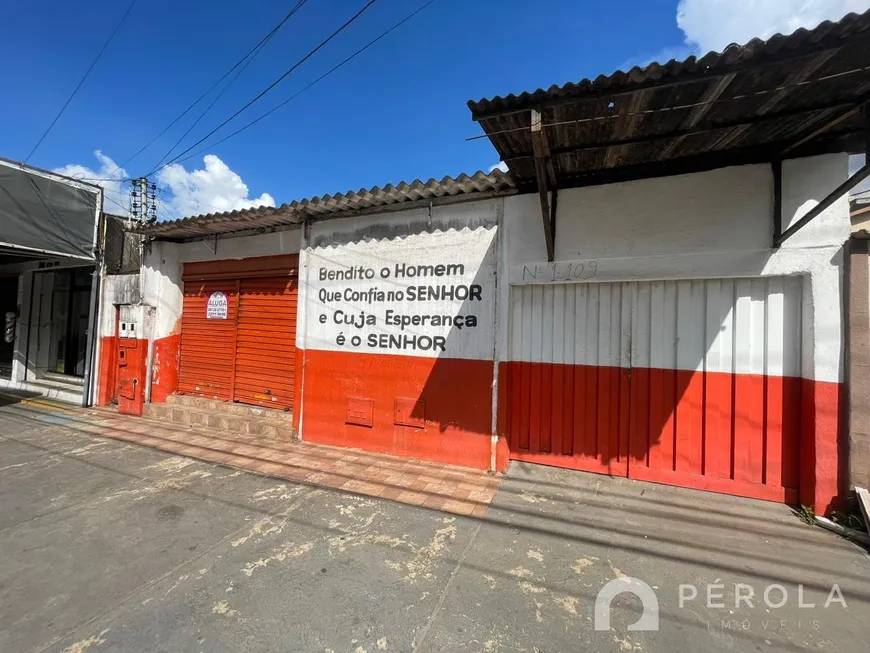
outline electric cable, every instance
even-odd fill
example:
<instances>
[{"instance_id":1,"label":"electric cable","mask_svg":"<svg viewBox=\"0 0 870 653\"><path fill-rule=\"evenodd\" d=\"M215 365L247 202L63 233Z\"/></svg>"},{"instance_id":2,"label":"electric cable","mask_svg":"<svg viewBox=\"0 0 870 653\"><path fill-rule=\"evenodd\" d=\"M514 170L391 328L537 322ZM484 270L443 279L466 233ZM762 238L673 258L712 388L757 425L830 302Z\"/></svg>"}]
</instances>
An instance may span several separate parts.
<instances>
[{"instance_id":1,"label":"electric cable","mask_svg":"<svg viewBox=\"0 0 870 653\"><path fill-rule=\"evenodd\" d=\"M159 160L157 165L162 164L165 159L170 156L175 149L207 114L224 95L239 77L256 58L269 42L292 16L307 3L308 0L299 0L293 8L278 25L257 44L252 51L249 51L247 59L228 83L215 97L211 102L200 114L196 119Z\"/></svg>"},{"instance_id":2,"label":"electric cable","mask_svg":"<svg viewBox=\"0 0 870 653\"><path fill-rule=\"evenodd\" d=\"M267 94L321 49L326 46L329 42L348 27L367 11L378 0L370 0L355 14L301 59L298 61L255 97L203 137L171 160L157 167L144 176L150 177L160 170L175 162L206 140Z\"/></svg>"},{"instance_id":3,"label":"electric cable","mask_svg":"<svg viewBox=\"0 0 870 653\"><path fill-rule=\"evenodd\" d=\"M301 0L284 17L278 24L274 27L256 44L251 48L232 66L203 93L155 136L144 145L136 152L121 163L116 165L115 169L103 178L96 181L103 181L109 179L114 173L123 168L146 150L175 125L238 68L243 65L255 52L259 52L284 25L308 0Z\"/></svg>"},{"instance_id":4,"label":"electric cable","mask_svg":"<svg viewBox=\"0 0 870 653\"><path fill-rule=\"evenodd\" d=\"M213 148L246 130L286 105L332 74L397 29L438 0L429 0L427 2L372 40L303 88L289 98L230 134L194 153L178 161L179 163L195 157Z\"/></svg>"}]
</instances>

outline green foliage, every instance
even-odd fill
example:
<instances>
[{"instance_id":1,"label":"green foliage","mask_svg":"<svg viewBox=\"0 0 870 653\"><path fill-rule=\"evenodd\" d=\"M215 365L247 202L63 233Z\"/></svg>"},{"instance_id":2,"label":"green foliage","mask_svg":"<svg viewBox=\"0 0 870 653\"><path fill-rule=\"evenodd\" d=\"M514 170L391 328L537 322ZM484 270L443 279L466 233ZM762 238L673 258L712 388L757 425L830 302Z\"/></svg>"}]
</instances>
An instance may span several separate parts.
<instances>
[{"instance_id":1,"label":"green foliage","mask_svg":"<svg viewBox=\"0 0 870 653\"><path fill-rule=\"evenodd\" d=\"M864 532L866 529L860 514L856 513L850 514L837 511L833 511L831 514L831 520L842 526Z\"/></svg>"},{"instance_id":2,"label":"green foliage","mask_svg":"<svg viewBox=\"0 0 870 653\"><path fill-rule=\"evenodd\" d=\"M813 508L805 505L801 505L799 512L800 519L804 522L811 525L815 525L815 514Z\"/></svg>"}]
</instances>

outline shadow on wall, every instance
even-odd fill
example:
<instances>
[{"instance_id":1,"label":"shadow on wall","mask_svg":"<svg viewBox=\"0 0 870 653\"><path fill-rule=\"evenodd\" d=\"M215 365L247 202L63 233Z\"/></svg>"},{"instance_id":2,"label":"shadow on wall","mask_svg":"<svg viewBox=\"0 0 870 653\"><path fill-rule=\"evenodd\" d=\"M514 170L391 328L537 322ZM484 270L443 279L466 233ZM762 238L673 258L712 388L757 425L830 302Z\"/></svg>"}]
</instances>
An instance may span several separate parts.
<instances>
[{"instance_id":1,"label":"shadow on wall","mask_svg":"<svg viewBox=\"0 0 870 653\"><path fill-rule=\"evenodd\" d=\"M803 299L809 296L809 279L798 276L649 282L561 283L555 282L513 286L510 292L508 361L500 365L499 412L500 456L791 503L812 502L819 460L832 453L816 451L820 427L836 453L838 420L837 386L802 379L802 356L812 358L812 351L802 353L802 320L812 319ZM532 268L530 277L542 274ZM756 272L764 269L765 256Z\"/></svg>"},{"instance_id":2,"label":"shadow on wall","mask_svg":"<svg viewBox=\"0 0 870 653\"><path fill-rule=\"evenodd\" d=\"M508 311L509 361L500 363L497 468L504 469L511 458L793 503L799 502L799 488L813 496L817 468L816 431L826 412L832 413L830 438L836 451L838 398L818 400L819 384L801 379L803 309L804 280L801 276L649 282L536 283L511 287ZM495 269L498 258L494 220L445 215L431 222L423 211L403 224L355 224L353 230L312 233L308 273L309 296L303 428L305 439L485 468L491 465L493 336L496 299ZM767 257L759 258L757 274L765 268Z\"/></svg>"},{"instance_id":3,"label":"shadow on wall","mask_svg":"<svg viewBox=\"0 0 870 653\"><path fill-rule=\"evenodd\" d=\"M325 443L351 446L484 468L490 467L492 437L493 327L495 302L496 226L493 204L484 213L463 213L461 208L437 208L432 217L420 210L404 222L358 222L346 232L312 229L308 276L308 337L304 391L303 438Z\"/></svg>"}]
</instances>

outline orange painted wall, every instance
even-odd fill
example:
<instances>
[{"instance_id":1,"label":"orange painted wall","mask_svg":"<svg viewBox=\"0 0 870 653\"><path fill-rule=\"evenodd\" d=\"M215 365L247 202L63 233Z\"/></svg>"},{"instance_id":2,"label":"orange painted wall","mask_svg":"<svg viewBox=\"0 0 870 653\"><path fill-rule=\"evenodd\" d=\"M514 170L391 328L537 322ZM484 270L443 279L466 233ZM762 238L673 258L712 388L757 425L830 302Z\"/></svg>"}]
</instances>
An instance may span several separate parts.
<instances>
[{"instance_id":1,"label":"orange painted wall","mask_svg":"<svg viewBox=\"0 0 870 653\"><path fill-rule=\"evenodd\" d=\"M176 334L163 338L155 340L152 361L151 403L165 402L167 397L175 392L178 387L178 377L180 334Z\"/></svg>"},{"instance_id":2,"label":"orange painted wall","mask_svg":"<svg viewBox=\"0 0 870 653\"><path fill-rule=\"evenodd\" d=\"M499 466L503 457L751 497L810 505L822 514L834 508L842 491L839 444L841 384L810 381L802 378L638 368L630 370L618 368L509 362L499 367Z\"/></svg>"},{"instance_id":3,"label":"orange painted wall","mask_svg":"<svg viewBox=\"0 0 870 653\"><path fill-rule=\"evenodd\" d=\"M295 365L294 388L294 395L295 403L293 413L293 419L292 424L297 433L300 425L301 407L301 403L303 383L305 359L305 354L304 350L297 348L295 351Z\"/></svg>"},{"instance_id":4,"label":"orange painted wall","mask_svg":"<svg viewBox=\"0 0 870 653\"><path fill-rule=\"evenodd\" d=\"M804 379L802 386L802 429L800 502L805 505L812 506L818 514L828 514L839 507L846 490L842 466L848 457L840 454L840 446L846 444L846 437L841 437L841 427L846 423L841 419L842 398L844 387L841 383L823 382Z\"/></svg>"},{"instance_id":5,"label":"orange painted wall","mask_svg":"<svg viewBox=\"0 0 870 653\"><path fill-rule=\"evenodd\" d=\"M100 338L99 373L97 384L97 394L96 401L98 406L106 406L112 404L116 398L117 390L117 356L118 338L114 336L104 336Z\"/></svg>"},{"instance_id":6,"label":"orange painted wall","mask_svg":"<svg viewBox=\"0 0 870 653\"><path fill-rule=\"evenodd\" d=\"M491 455L492 361L399 356L307 350L305 354L302 427L303 439L324 444L355 447L372 451L422 458L485 469L489 468ZM372 427L347 423L348 398L372 400ZM424 419L422 429L396 424L396 398L420 400L426 405L411 412L411 420Z\"/></svg>"}]
</instances>

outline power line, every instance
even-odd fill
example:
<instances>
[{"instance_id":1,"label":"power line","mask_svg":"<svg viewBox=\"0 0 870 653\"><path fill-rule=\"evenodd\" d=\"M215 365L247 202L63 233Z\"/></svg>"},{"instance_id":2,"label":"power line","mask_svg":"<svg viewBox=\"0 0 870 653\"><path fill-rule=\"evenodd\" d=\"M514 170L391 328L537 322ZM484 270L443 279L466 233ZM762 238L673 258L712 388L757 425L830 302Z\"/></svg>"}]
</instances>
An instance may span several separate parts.
<instances>
[{"instance_id":1,"label":"power line","mask_svg":"<svg viewBox=\"0 0 870 653\"><path fill-rule=\"evenodd\" d=\"M260 93L232 115L194 144L166 163L159 166L144 176L150 177L159 170L173 163L198 146L268 93L299 67L359 18L362 14L378 0L369 0L361 9L318 45L292 66Z\"/></svg>"},{"instance_id":2,"label":"power line","mask_svg":"<svg viewBox=\"0 0 870 653\"><path fill-rule=\"evenodd\" d=\"M128 214L129 212L129 207L126 207L109 195L104 188L104 198L115 204Z\"/></svg>"},{"instance_id":3,"label":"power line","mask_svg":"<svg viewBox=\"0 0 870 653\"><path fill-rule=\"evenodd\" d=\"M244 64L252 54L262 48L283 26L302 5L298 3L279 23L256 44L251 48L231 67L202 94L162 130L135 153L119 164L103 179L97 181L105 180L136 158L153 144L176 124L238 68Z\"/></svg>"},{"instance_id":4,"label":"power line","mask_svg":"<svg viewBox=\"0 0 870 653\"><path fill-rule=\"evenodd\" d=\"M332 74L397 29L420 13L437 0L429 0L427 2L359 49L289 98L232 133L196 152L178 161L183 162L211 149L246 130L286 105Z\"/></svg>"},{"instance_id":5,"label":"power line","mask_svg":"<svg viewBox=\"0 0 870 653\"><path fill-rule=\"evenodd\" d=\"M551 127L588 122L610 120L638 115L673 112L710 104L720 104L737 101L758 95L765 95L785 89L829 80L835 77L863 72L870 69L869 66L811 80L807 80L791 85L784 85L775 89L717 100L650 109L638 112L623 113L543 124L543 127ZM393 26L286 100L230 134L183 158L173 160L180 163L186 161L212 149L218 145L241 133L292 101L343 66L436 1L430 0L414 12ZM464 141L473 141L500 134L527 131L529 127L522 127L469 137Z\"/></svg>"},{"instance_id":6,"label":"power line","mask_svg":"<svg viewBox=\"0 0 870 653\"><path fill-rule=\"evenodd\" d=\"M133 0L111 33L79 82L60 110L30 152L23 162L27 163L55 125L91 73L94 68L137 3L137 0Z\"/></svg>"},{"instance_id":7,"label":"power line","mask_svg":"<svg viewBox=\"0 0 870 653\"><path fill-rule=\"evenodd\" d=\"M175 220L179 219L179 212L171 208L168 204L158 197L156 201L160 205L164 208L166 214L170 219Z\"/></svg>"},{"instance_id":8,"label":"power line","mask_svg":"<svg viewBox=\"0 0 870 653\"><path fill-rule=\"evenodd\" d=\"M309 0L299 0L295 6L288 12L281 22L277 25L251 50L245 55L247 59L228 83L216 96L187 129L159 160L157 165L160 166L165 160L223 96L238 78L254 60L290 18L306 4ZM241 61L223 77L218 82L222 81L231 71L240 65ZM215 88L213 85L206 94ZM198 103L205 95L197 99ZM130 161L124 162L121 167ZM193 104L185 112L189 111ZM175 124L177 120L169 125Z\"/></svg>"}]
</instances>

